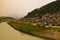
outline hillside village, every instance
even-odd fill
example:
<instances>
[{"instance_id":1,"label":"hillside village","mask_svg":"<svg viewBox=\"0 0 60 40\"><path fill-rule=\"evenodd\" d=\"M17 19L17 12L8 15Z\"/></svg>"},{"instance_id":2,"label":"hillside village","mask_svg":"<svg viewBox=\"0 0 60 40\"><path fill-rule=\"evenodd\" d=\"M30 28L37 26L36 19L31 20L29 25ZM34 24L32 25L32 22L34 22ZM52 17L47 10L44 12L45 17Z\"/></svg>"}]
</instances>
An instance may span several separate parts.
<instances>
[{"instance_id":1,"label":"hillside village","mask_svg":"<svg viewBox=\"0 0 60 40\"><path fill-rule=\"evenodd\" d=\"M42 16L42 18L37 17L33 17L24 19L20 19L21 22L23 23L30 24L38 26L50 26L48 27L53 26L60 26L60 13L57 13L52 15L50 14L46 14Z\"/></svg>"},{"instance_id":2,"label":"hillside village","mask_svg":"<svg viewBox=\"0 0 60 40\"><path fill-rule=\"evenodd\" d=\"M53 26L60 26L60 1L58 0L56 1L55 1L46 5L41 7L42 8L38 8L34 10L33 11L28 13L25 17L21 18L19 21L23 23L35 25L40 26L50 26L48 27Z\"/></svg>"},{"instance_id":3,"label":"hillside village","mask_svg":"<svg viewBox=\"0 0 60 40\"><path fill-rule=\"evenodd\" d=\"M58 0L53 2L52 2L46 5L41 7L42 8L38 8L30 12L25 16L24 17L17 20L11 17L0 17L0 24L2 22L6 22L12 27L19 31L32 35L39 37L47 38L50 39L50 38L53 39L60 40L60 1Z\"/></svg>"}]
</instances>

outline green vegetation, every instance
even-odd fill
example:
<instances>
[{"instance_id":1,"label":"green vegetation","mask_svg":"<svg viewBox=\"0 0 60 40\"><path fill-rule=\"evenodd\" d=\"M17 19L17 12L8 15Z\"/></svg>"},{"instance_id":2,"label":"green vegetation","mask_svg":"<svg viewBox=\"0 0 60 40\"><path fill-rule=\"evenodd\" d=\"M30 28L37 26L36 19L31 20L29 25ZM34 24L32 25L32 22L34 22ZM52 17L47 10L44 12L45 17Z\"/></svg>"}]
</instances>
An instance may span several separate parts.
<instances>
[{"instance_id":1,"label":"green vegetation","mask_svg":"<svg viewBox=\"0 0 60 40\"><path fill-rule=\"evenodd\" d=\"M45 38L49 40L52 40L56 38L53 37L53 35L57 35L54 33L57 32L55 31L60 32L60 28L44 28L36 26L31 25L29 24L19 23L15 21L11 21L8 23L11 27L15 28L15 29L25 33L33 35L38 37ZM51 36L54 38L53 39L50 37ZM48 35L50 35L50 36L46 37ZM45 36L45 34L46 34L46 35ZM57 36L57 37L58 37L59 36Z\"/></svg>"},{"instance_id":2,"label":"green vegetation","mask_svg":"<svg viewBox=\"0 0 60 40\"><path fill-rule=\"evenodd\" d=\"M47 30L48 32L49 29L48 28L44 28L35 26L28 24L29 25L26 24L18 23L14 21L10 21L8 24L12 27L15 28L15 29L25 33L33 35L39 37L47 39L45 40L49 39L50 40L51 39L52 40L54 39L42 36L43 34L47 33L48 34Z\"/></svg>"},{"instance_id":3,"label":"green vegetation","mask_svg":"<svg viewBox=\"0 0 60 40\"><path fill-rule=\"evenodd\" d=\"M7 24L9 24L13 27L18 30L21 30L26 32L31 33L43 32L45 31L45 29L41 27L40 28L36 26L34 26L30 24L25 24L19 23L12 21Z\"/></svg>"}]
</instances>

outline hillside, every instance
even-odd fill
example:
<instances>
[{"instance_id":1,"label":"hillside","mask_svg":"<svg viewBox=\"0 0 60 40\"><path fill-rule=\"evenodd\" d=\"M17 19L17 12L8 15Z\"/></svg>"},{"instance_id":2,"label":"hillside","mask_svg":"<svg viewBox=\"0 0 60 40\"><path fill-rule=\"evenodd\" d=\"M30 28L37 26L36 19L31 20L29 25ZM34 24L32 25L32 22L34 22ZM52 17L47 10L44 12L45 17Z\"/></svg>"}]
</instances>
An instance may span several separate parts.
<instances>
[{"instance_id":1,"label":"hillside","mask_svg":"<svg viewBox=\"0 0 60 40\"><path fill-rule=\"evenodd\" d=\"M0 17L0 23L3 22L15 21L17 20L11 17Z\"/></svg>"},{"instance_id":2,"label":"hillside","mask_svg":"<svg viewBox=\"0 0 60 40\"><path fill-rule=\"evenodd\" d=\"M60 26L60 1L58 0L59 1L55 1L50 3L46 5L41 7L42 8L38 8L34 10L33 11L28 13L24 18L20 19L21 21L22 19L22 23L24 21L25 22L29 22L27 23L31 22L36 23L40 23L39 26L41 23L42 21L42 24L46 25L44 24L48 25L51 24L53 26Z\"/></svg>"},{"instance_id":3,"label":"hillside","mask_svg":"<svg viewBox=\"0 0 60 40\"><path fill-rule=\"evenodd\" d=\"M44 15L45 14L54 14L60 11L60 1L56 1L52 2L46 5L41 7L42 8L38 8L34 10L33 11L28 13L26 17L34 17L39 16L39 17Z\"/></svg>"}]
</instances>

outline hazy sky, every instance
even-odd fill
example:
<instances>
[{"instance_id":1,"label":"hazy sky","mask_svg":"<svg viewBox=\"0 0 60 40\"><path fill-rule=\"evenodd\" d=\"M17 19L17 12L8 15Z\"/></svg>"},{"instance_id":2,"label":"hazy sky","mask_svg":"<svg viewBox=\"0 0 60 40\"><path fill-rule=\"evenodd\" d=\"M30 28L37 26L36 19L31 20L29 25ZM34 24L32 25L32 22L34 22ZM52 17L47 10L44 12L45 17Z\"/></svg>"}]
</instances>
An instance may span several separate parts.
<instances>
[{"instance_id":1,"label":"hazy sky","mask_svg":"<svg viewBox=\"0 0 60 40\"><path fill-rule=\"evenodd\" d=\"M0 16L12 16L23 17L24 16L29 12L35 9L47 4L53 1L56 1L54 0L0 0Z\"/></svg>"}]
</instances>

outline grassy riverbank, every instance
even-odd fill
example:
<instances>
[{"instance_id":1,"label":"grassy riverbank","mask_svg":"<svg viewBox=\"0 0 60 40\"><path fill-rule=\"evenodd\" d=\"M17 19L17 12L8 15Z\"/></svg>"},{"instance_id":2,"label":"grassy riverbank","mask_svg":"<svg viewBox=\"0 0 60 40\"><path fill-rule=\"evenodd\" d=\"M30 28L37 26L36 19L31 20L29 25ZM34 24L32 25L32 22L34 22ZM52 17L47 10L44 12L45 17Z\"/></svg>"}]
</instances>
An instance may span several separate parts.
<instances>
[{"instance_id":1,"label":"grassy riverbank","mask_svg":"<svg viewBox=\"0 0 60 40\"><path fill-rule=\"evenodd\" d=\"M44 40L44 39L36 37L36 36L29 35L22 32L16 30L9 25L5 22L1 22L3 23L0 23L0 40Z\"/></svg>"},{"instance_id":2,"label":"grassy riverbank","mask_svg":"<svg viewBox=\"0 0 60 40\"><path fill-rule=\"evenodd\" d=\"M17 22L12 21L8 23L8 24L17 30L18 30L25 33L35 36L42 38L45 38L47 40L55 40L53 39L48 37L48 38L44 36L41 35L48 32L45 31L49 30L44 28L39 28L39 27L28 24L17 23Z\"/></svg>"}]
</instances>

